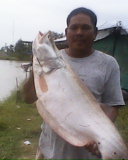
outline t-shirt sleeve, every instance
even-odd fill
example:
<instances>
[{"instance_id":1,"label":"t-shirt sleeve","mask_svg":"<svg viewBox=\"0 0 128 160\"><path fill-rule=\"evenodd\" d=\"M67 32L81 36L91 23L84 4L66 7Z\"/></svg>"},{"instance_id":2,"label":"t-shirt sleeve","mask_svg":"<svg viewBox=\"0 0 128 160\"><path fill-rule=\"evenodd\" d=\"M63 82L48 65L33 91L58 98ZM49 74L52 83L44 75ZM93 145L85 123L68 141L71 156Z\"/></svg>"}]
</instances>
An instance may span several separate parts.
<instances>
[{"instance_id":1,"label":"t-shirt sleeve","mask_svg":"<svg viewBox=\"0 0 128 160\"><path fill-rule=\"evenodd\" d=\"M120 83L120 71L119 66L117 62L113 57L112 59L108 64L107 73L104 89L102 97L102 103L106 104L110 106L116 106L125 105L122 94Z\"/></svg>"}]
</instances>

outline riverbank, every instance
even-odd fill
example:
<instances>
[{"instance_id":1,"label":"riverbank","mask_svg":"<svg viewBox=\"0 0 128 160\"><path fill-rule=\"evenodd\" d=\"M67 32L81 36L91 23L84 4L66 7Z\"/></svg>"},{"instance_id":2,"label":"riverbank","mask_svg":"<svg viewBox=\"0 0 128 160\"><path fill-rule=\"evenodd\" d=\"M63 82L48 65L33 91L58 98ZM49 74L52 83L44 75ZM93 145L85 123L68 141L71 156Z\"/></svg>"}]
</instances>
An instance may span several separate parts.
<instances>
[{"instance_id":1,"label":"riverbank","mask_svg":"<svg viewBox=\"0 0 128 160\"><path fill-rule=\"evenodd\" d=\"M15 60L16 61L17 60L16 57L4 56L0 56L0 60Z\"/></svg>"},{"instance_id":2,"label":"riverbank","mask_svg":"<svg viewBox=\"0 0 128 160\"><path fill-rule=\"evenodd\" d=\"M38 139L41 131L40 126L42 122L42 120L39 115L35 106L35 104L31 105L27 104L22 101L17 99L17 97L16 93L13 93L10 97L3 102L0 102L0 114L1 112L0 121L0 159L34 159L35 157L37 147L38 143ZM29 145L25 145L24 142L26 141L30 141L32 143Z\"/></svg>"},{"instance_id":3,"label":"riverbank","mask_svg":"<svg viewBox=\"0 0 128 160\"><path fill-rule=\"evenodd\" d=\"M0 55L0 60L8 60L13 61L11 60L18 61L31 61L32 60L32 56L31 55L27 55L23 56L25 55L12 56L4 56Z\"/></svg>"},{"instance_id":4,"label":"riverbank","mask_svg":"<svg viewBox=\"0 0 128 160\"><path fill-rule=\"evenodd\" d=\"M38 140L41 130L40 131L40 126L42 122L42 120L39 115L36 108L35 104L31 105L27 104L24 102L19 98L18 97L16 93L13 93L10 97L3 102L0 103L0 114L1 112L0 121L0 159L34 159L36 153L36 149L38 144ZM117 126L127 145L128 145L128 115L128 105L127 107L123 107L120 111L120 115L117 120L116 122L116 126ZM25 145L24 142L26 141L30 141L32 143L29 145Z\"/></svg>"}]
</instances>

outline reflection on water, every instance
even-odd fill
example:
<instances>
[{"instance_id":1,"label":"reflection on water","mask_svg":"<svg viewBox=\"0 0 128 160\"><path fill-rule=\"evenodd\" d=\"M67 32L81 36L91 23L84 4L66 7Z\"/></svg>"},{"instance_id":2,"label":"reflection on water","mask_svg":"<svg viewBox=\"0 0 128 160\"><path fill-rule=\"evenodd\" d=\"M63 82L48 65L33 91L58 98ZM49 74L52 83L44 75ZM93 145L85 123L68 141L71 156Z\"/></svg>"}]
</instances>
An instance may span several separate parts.
<instances>
[{"instance_id":1,"label":"reflection on water","mask_svg":"<svg viewBox=\"0 0 128 160\"><path fill-rule=\"evenodd\" d=\"M17 86L16 81L16 77L18 81L18 83L20 83L25 79L26 75L26 74L20 66L21 66L21 62L13 61L4 60L0 60L0 101L4 99L5 98L10 95L11 91L13 91Z\"/></svg>"}]
</instances>

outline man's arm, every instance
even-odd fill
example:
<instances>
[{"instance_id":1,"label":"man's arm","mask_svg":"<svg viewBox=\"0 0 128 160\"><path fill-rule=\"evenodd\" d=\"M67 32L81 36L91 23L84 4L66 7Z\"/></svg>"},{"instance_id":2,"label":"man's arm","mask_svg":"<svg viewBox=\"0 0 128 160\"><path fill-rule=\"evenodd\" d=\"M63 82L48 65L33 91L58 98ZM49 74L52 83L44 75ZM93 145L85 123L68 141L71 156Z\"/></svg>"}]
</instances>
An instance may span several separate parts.
<instances>
[{"instance_id":1,"label":"man's arm","mask_svg":"<svg viewBox=\"0 0 128 160\"><path fill-rule=\"evenodd\" d=\"M30 76L26 83L24 84L23 91L24 98L25 102L29 104L34 103L37 99L36 90L35 92L34 78L33 73L31 70Z\"/></svg>"},{"instance_id":2,"label":"man's arm","mask_svg":"<svg viewBox=\"0 0 128 160\"><path fill-rule=\"evenodd\" d=\"M112 122L116 122L115 121L118 115L118 111L120 107L118 106L109 106L105 104L101 103L100 105L103 110L108 117L109 117Z\"/></svg>"}]
</instances>

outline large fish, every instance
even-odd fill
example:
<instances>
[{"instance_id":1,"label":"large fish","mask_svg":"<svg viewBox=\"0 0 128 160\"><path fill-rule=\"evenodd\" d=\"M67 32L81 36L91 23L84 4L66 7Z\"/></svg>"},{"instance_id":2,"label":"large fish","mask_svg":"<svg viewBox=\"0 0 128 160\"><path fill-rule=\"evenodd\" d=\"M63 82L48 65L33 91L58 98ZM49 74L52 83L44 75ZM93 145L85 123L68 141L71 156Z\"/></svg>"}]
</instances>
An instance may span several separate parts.
<instances>
[{"instance_id":1,"label":"large fish","mask_svg":"<svg viewBox=\"0 0 128 160\"><path fill-rule=\"evenodd\" d=\"M96 142L103 159L128 159L128 151L119 133L109 118L105 114L101 109L99 104L89 90L85 85L74 72L64 58L59 54L57 49L51 37L50 32L46 34L41 34L40 32L33 43L33 63L34 79L36 91L38 99L36 103L38 111L43 118L51 127L55 132L68 142L73 145L78 146L85 146L92 141Z\"/></svg>"}]
</instances>

